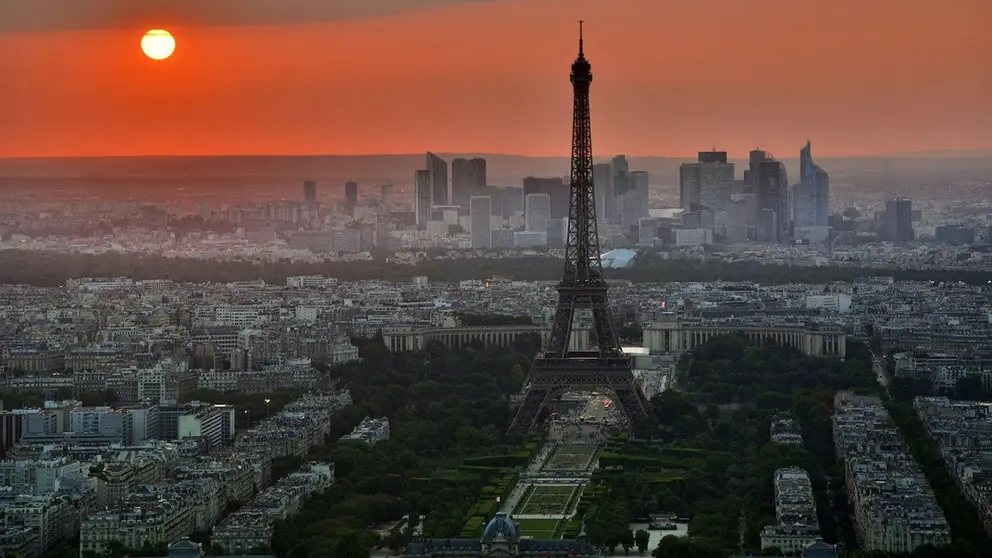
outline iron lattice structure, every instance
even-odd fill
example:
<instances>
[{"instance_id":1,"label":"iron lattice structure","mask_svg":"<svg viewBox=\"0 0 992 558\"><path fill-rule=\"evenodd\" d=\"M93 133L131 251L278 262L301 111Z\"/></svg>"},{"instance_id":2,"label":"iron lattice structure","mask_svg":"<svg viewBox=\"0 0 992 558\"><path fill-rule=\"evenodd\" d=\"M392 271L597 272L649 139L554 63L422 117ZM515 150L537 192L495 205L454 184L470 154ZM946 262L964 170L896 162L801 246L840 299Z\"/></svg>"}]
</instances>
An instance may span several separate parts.
<instances>
[{"instance_id":1,"label":"iron lattice structure","mask_svg":"<svg viewBox=\"0 0 992 558\"><path fill-rule=\"evenodd\" d=\"M579 54L572 66L570 78L574 92L570 201L567 245L563 277L557 287L559 298L551 334L543 351L535 358L522 402L510 427L510 433L519 433L534 427L543 409L552 406L565 392L594 391L609 393L629 419L649 416L649 404L632 374L630 358L624 355L610 317L607 294L608 285L603 276L595 211L589 93L592 80L591 66L584 54L582 28L580 21ZM573 351L570 345L572 329L577 311L589 311L593 319L595 350Z\"/></svg>"}]
</instances>

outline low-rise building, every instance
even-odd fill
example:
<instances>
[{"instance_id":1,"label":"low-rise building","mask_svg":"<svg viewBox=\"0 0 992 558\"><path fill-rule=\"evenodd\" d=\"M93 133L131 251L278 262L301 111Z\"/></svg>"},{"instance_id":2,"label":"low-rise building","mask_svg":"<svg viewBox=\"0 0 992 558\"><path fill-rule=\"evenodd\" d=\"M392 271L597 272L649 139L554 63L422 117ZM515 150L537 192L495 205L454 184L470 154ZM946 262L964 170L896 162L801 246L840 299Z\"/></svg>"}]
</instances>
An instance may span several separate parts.
<instances>
[{"instance_id":1,"label":"low-rise building","mask_svg":"<svg viewBox=\"0 0 992 558\"><path fill-rule=\"evenodd\" d=\"M389 421L387 417L377 418L366 417L350 433L341 437L340 441L353 440L361 441L371 445L383 440L388 440L390 436L390 430Z\"/></svg>"}]
</instances>

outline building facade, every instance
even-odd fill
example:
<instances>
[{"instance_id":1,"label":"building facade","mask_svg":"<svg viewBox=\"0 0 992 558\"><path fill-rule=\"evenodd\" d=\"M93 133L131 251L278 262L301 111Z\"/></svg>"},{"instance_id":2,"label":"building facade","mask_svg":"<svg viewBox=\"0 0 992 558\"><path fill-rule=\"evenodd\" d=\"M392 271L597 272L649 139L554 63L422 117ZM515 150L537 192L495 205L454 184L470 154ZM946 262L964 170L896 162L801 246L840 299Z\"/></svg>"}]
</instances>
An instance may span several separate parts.
<instances>
[{"instance_id":1,"label":"building facade","mask_svg":"<svg viewBox=\"0 0 992 558\"><path fill-rule=\"evenodd\" d=\"M730 197L734 190L735 171L733 163L727 163L727 153L720 151L698 152L698 159L696 163L685 163L680 166L680 208L689 209L694 204L717 210L726 210L730 203Z\"/></svg>"},{"instance_id":2,"label":"building facade","mask_svg":"<svg viewBox=\"0 0 992 558\"><path fill-rule=\"evenodd\" d=\"M471 244L473 249L488 249L492 247L492 218L491 214L492 200L491 196L471 196L470 201L470 214Z\"/></svg>"},{"instance_id":3,"label":"building facade","mask_svg":"<svg viewBox=\"0 0 992 558\"><path fill-rule=\"evenodd\" d=\"M451 203L465 208L469 205L471 196L478 194L487 184L487 161L483 158L466 159L462 158L455 158L451 164Z\"/></svg>"},{"instance_id":4,"label":"building facade","mask_svg":"<svg viewBox=\"0 0 992 558\"><path fill-rule=\"evenodd\" d=\"M547 224L550 218L551 201L549 195L545 193L535 193L525 195L525 227L527 232L535 232L546 233L547 229Z\"/></svg>"},{"instance_id":5,"label":"building facade","mask_svg":"<svg viewBox=\"0 0 992 558\"><path fill-rule=\"evenodd\" d=\"M424 229L431 217L432 193L431 174L429 170L417 170L415 173L415 185L414 200L415 220L418 228Z\"/></svg>"},{"instance_id":6,"label":"building facade","mask_svg":"<svg viewBox=\"0 0 992 558\"><path fill-rule=\"evenodd\" d=\"M643 331L643 346L658 353L691 351L715 336L741 334L760 346L767 342L774 342L780 345L791 345L808 356L845 357L847 335L839 327L820 325L787 325L755 323L727 323L683 318L675 313L662 316L660 320L645 324Z\"/></svg>"},{"instance_id":7,"label":"building facade","mask_svg":"<svg viewBox=\"0 0 992 558\"><path fill-rule=\"evenodd\" d=\"M431 197L431 205L448 205L449 198L448 193L448 165L445 160L430 152L426 153L426 169L429 174Z\"/></svg>"}]
</instances>

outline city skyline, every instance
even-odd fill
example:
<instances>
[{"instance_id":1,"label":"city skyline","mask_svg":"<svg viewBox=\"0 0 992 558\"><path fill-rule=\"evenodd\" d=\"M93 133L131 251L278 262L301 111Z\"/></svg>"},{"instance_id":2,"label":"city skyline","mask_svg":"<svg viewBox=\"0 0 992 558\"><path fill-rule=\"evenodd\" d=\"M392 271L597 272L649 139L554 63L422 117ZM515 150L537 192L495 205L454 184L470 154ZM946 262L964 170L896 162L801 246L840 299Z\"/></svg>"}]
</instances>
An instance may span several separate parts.
<instances>
[{"instance_id":1,"label":"city skyline","mask_svg":"<svg viewBox=\"0 0 992 558\"><path fill-rule=\"evenodd\" d=\"M382 0L354 13L320 14L288 10L270 26L252 25L262 17L246 8L222 21L164 8L150 15L134 12L127 21L102 21L96 9L71 30L41 10L0 8L0 70L19 85L0 91L0 114L6 123L0 134L0 156L420 153L516 153L532 156L564 156L559 137L568 133L567 89L558 82L574 20L585 18L599 85L594 99L597 152L682 157L714 144L734 154L758 147L783 155L812 137L820 157L941 150L988 149L992 115L983 106L992 89L992 76L966 70L992 53L992 44L980 29L992 6L976 0L954 0L955 10L932 3L912 8L887 0L859 7L852 21L847 1L813 7L772 0L743 5L695 6L628 0L624 18L604 4L588 1L539 0L527 4L529 19L520 22L521 2L505 0L403 4ZM142 32L153 27L166 27L177 37L176 55L163 62L148 61L137 46ZM755 41L753 27L770 25L777 31ZM640 46L646 36L665 37L657 49ZM479 28L492 29L491 40L478 42ZM754 60L761 60L767 71L755 71ZM719 66L698 63L719 58Z\"/></svg>"}]
</instances>

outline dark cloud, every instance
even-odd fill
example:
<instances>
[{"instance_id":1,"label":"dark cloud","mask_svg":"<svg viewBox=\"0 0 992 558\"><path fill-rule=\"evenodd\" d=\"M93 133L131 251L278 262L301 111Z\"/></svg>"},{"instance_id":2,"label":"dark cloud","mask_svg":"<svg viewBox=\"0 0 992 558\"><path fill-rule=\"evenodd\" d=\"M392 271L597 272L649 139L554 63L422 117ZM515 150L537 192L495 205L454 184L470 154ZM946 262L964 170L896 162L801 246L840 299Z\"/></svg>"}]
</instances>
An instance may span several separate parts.
<instances>
[{"instance_id":1,"label":"dark cloud","mask_svg":"<svg viewBox=\"0 0 992 558\"><path fill-rule=\"evenodd\" d=\"M429 6L486 1L482 0L0 0L0 32L28 32L70 30L84 30L177 25L272 25L319 22L378 16L407 11Z\"/></svg>"}]
</instances>

